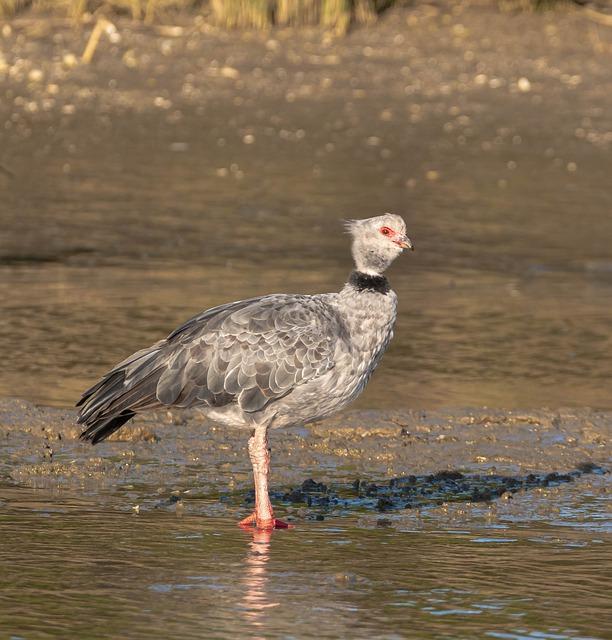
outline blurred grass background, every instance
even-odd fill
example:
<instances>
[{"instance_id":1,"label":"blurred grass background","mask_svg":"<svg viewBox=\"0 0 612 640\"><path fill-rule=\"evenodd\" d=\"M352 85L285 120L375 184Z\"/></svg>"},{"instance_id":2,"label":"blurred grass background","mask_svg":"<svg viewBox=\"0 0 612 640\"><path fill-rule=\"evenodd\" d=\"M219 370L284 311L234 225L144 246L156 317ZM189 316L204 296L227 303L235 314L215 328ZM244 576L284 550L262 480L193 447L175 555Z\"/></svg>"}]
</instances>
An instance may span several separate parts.
<instances>
[{"instance_id":1,"label":"blurred grass background","mask_svg":"<svg viewBox=\"0 0 612 640\"><path fill-rule=\"evenodd\" d=\"M205 15L218 25L227 28L248 28L263 29L273 26L320 26L341 33L346 32L351 24L370 24L375 22L380 14L392 6L417 4L416 0L0 0L0 19L8 19L27 12L69 18L78 21L89 15L99 13L122 15L149 23L167 18L173 14ZM570 4L572 0L491 0L503 11L534 11L562 4Z\"/></svg>"}]
</instances>

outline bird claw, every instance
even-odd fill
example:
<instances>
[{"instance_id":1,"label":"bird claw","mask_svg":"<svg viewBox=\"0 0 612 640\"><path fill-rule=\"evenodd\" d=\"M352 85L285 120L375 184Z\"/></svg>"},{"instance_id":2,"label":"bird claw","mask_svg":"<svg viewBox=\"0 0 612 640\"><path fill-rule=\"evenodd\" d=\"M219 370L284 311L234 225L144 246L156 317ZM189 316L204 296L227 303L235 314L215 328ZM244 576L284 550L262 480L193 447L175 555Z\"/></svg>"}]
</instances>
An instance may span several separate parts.
<instances>
[{"instance_id":1,"label":"bird claw","mask_svg":"<svg viewBox=\"0 0 612 640\"><path fill-rule=\"evenodd\" d=\"M295 527L291 524L275 518L265 519L257 519L255 512L238 522L238 526L244 529L256 528L258 530L287 529Z\"/></svg>"}]
</instances>

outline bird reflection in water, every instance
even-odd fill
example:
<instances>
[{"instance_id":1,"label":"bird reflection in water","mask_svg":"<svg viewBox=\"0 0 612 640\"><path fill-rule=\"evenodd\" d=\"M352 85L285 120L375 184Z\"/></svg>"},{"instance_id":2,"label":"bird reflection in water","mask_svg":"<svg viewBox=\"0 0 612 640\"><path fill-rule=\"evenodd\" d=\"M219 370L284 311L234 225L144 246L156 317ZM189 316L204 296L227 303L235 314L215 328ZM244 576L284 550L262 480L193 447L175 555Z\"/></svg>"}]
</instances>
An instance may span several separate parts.
<instances>
[{"instance_id":1,"label":"bird reflection in water","mask_svg":"<svg viewBox=\"0 0 612 640\"><path fill-rule=\"evenodd\" d=\"M245 620L263 634L264 616L266 610L278 606L281 602L270 602L268 598L267 587L268 578L266 566L270 557L270 544L273 530L261 530L248 528L247 530L252 539L249 545L249 551L246 558L246 569L243 574L244 596L242 601ZM253 640L258 640L264 636L255 635Z\"/></svg>"}]
</instances>

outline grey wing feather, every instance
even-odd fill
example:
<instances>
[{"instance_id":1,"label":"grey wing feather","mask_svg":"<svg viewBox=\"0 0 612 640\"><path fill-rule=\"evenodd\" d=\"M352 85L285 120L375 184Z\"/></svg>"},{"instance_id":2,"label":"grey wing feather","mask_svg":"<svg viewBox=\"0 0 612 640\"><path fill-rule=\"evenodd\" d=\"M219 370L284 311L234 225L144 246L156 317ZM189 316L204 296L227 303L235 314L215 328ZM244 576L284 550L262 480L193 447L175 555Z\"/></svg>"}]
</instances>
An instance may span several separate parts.
<instances>
[{"instance_id":1,"label":"grey wing feather","mask_svg":"<svg viewBox=\"0 0 612 640\"><path fill-rule=\"evenodd\" d=\"M216 404L213 399L221 395L225 400L236 401L243 410L249 412L258 411L271 402L290 393L295 387L317 377L334 366L335 338L338 332L333 330L339 321L327 306L312 296L278 296L261 297L227 309L208 323L205 318L185 325L182 333L172 333L168 340L179 342L181 349L160 377L157 388L157 397L162 403L189 406L203 400L208 404Z\"/></svg>"},{"instance_id":2,"label":"grey wing feather","mask_svg":"<svg viewBox=\"0 0 612 640\"><path fill-rule=\"evenodd\" d=\"M135 353L112 369L102 380L85 392L78 404L82 406L78 421L89 426L82 436L95 442L107 437L135 412L159 406L189 407L196 405L222 406L236 401L245 412L255 412L289 393L295 388L333 368L336 343L343 333L342 323L329 306L318 296L273 295L228 304L208 310L194 317L155 345ZM114 419L119 416L126 418L122 421Z\"/></svg>"}]
</instances>

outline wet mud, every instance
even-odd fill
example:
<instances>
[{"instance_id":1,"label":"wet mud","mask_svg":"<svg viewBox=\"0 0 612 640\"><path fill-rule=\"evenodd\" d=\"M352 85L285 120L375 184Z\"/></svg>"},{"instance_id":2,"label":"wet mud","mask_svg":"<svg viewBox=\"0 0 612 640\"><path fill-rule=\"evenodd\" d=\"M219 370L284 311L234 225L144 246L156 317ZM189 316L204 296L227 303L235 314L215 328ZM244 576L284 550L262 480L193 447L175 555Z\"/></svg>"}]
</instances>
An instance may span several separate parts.
<instances>
[{"instance_id":1,"label":"wet mud","mask_svg":"<svg viewBox=\"0 0 612 640\"><path fill-rule=\"evenodd\" d=\"M545 497L559 489L578 494L586 484L598 485L607 472L612 415L587 410L550 412L545 411L499 412L475 410L456 412L349 412L321 423L271 433L273 502L293 520L318 520L362 513L374 518L381 513L413 517L407 512L452 508L455 503L521 503L516 498L532 492ZM74 424L75 412L39 407L20 400L8 400L1 403L0 477L6 482L53 491L97 493L120 497L119 508L138 510L168 508L226 515L234 519L253 502L245 432L222 428L208 422L199 412L162 411L139 417L106 442L95 447L77 440L81 429ZM541 503L555 510L555 500L542 497Z\"/></svg>"}]
</instances>

